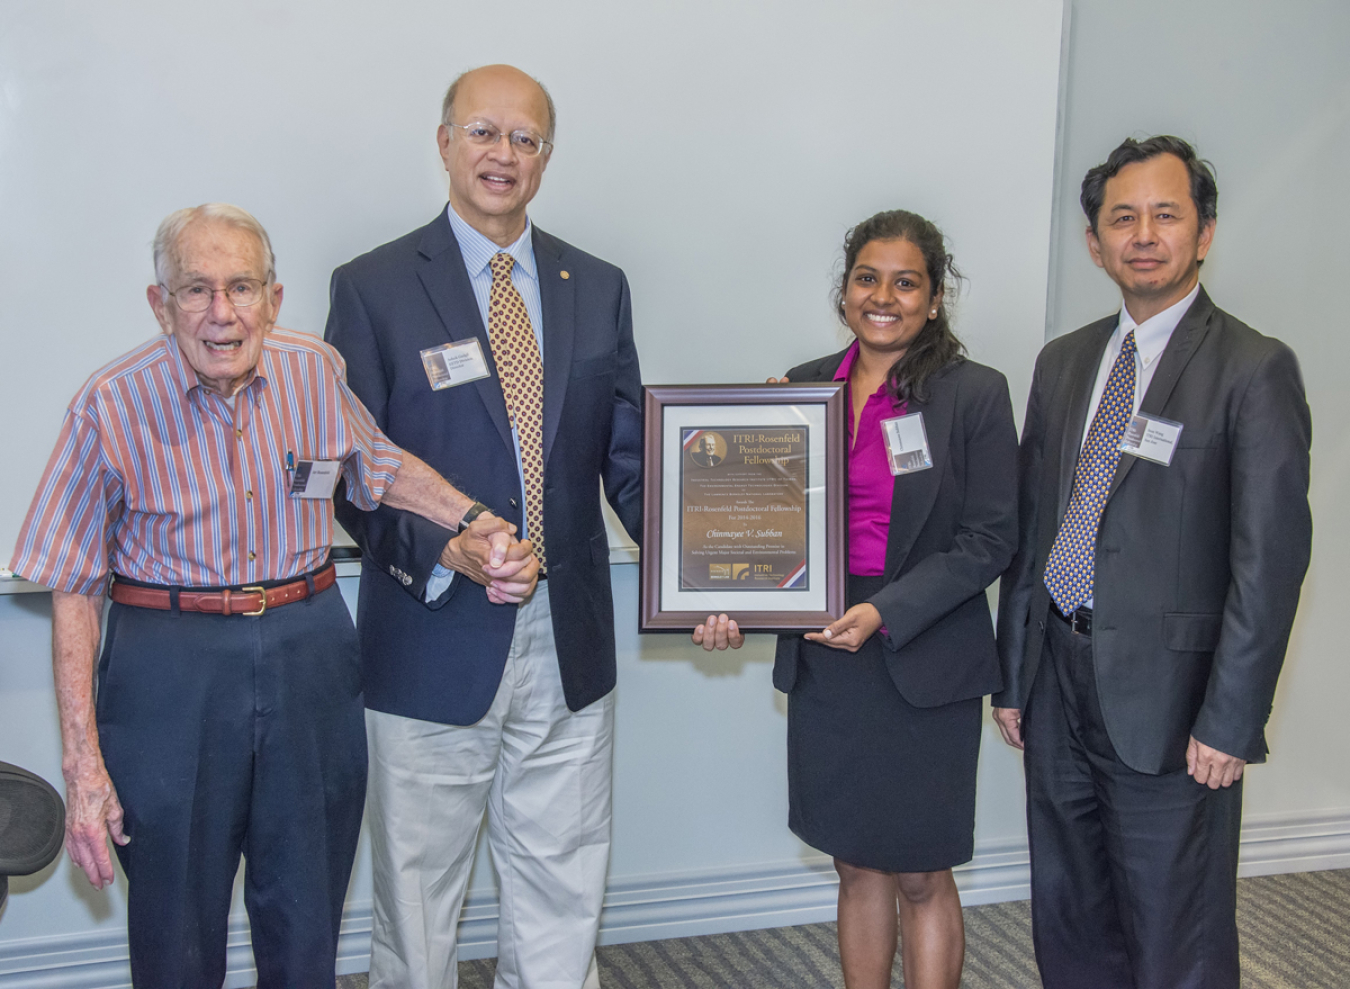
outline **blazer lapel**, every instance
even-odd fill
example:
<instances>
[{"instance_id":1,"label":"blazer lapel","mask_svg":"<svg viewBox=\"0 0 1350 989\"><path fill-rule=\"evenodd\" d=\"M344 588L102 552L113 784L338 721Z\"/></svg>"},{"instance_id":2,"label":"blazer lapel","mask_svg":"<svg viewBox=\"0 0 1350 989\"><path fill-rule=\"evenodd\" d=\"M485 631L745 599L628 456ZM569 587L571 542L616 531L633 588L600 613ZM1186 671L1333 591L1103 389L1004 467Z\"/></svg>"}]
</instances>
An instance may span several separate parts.
<instances>
[{"instance_id":1,"label":"blazer lapel","mask_svg":"<svg viewBox=\"0 0 1350 989\"><path fill-rule=\"evenodd\" d=\"M1202 287L1195 301L1177 326L1159 358L1159 365L1141 402L1139 412L1148 415L1158 415L1164 409L1186 366L1207 334L1211 315L1215 307ZM1106 497L1109 501L1138 460L1136 456L1122 454Z\"/></svg>"},{"instance_id":2,"label":"blazer lapel","mask_svg":"<svg viewBox=\"0 0 1350 989\"><path fill-rule=\"evenodd\" d=\"M535 226L533 233L533 246L539 280L545 344L543 354L544 379L543 438L543 458L546 465L559 426L575 348L577 278L569 272L564 276L561 243Z\"/></svg>"},{"instance_id":3,"label":"blazer lapel","mask_svg":"<svg viewBox=\"0 0 1350 989\"><path fill-rule=\"evenodd\" d=\"M487 413L508 449L514 449L509 419L488 336L458 245L448 220L443 213L426 228L418 248L423 260L418 270L418 276L446 330L448 340L463 340L472 335L479 340L490 376L460 387L472 387L483 403Z\"/></svg>"},{"instance_id":4,"label":"blazer lapel","mask_svg":"<svg viewBox=\"0 0 1350 989\"><path fill-rule=\"evenodd\" d=\"M889 530L886 552L886 576L888 581L895 579L929 518L943 475L947 467L957 390L947 378L949 367L929 379L929 400L923 403L911 398L906 414L922 413L933 466L928 469L895 477Z\"/></svg>"},{"instance_id":5,"label":"blazer lapel","mask_svg":"<svg viewBox=\"0 0 1350 989\"><path fill-rule=\"evenodd\" d=\"M885 572L888 580L894 579L913 547L931 512L948 460L956 397L956 391L944 370L930 379L930 394L928 402L909 400L908 413L922 412L933 468L893 478L892 510L887 541ZM847 349L820 362L808 380L831 381L847 353Z\"/></svg>"},{"instance_id":6,"label":"blazer lapel","mask_svg":"<svg viewBox=\"0 0 1350 989\"><path fill-rule=\"evenodd\" d=\"M1057 496L1057 518L1062 518L1070 500L1074 475L1088 424L1087 419L1088 408L1102 358L1111 335L1118 323L1118 315L1099 321L1086 336L1085 342L1063 373L1068 394L1066 402L1054 402L1051 407L1066 409L1064 423L1060 436L1061 442L1059 471L1048 472L1046 477L1057 477L1059 485Z\"/></svg>"},{"instance_id":7,"label":"blazer lapel","mask_svg":"<svg viewBox=\"0 0 1350 989\"><path fill-rule=\"evenodd\" d=\"M805 381L829 382L833 381L834 377L847 354L849 347L835 354L820 360L811 374Z\"/></svg>"}]
</instances>

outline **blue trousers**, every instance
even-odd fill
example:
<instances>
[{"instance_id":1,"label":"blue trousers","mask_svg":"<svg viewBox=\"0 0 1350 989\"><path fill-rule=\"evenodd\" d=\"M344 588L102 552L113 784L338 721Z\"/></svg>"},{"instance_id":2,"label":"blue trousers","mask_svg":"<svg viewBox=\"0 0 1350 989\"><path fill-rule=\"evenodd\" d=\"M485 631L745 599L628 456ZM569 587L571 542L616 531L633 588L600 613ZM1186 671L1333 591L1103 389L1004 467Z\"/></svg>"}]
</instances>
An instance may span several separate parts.
<instances>
[{"instance_id":1,"label":"blue trousers","mask_svg":"<svg viewBox=\"0 0 1350 989\"><path fill-rule=\"evenodd\" d=\"M133 983L139 987L220 987L225 975L229 908L241 854L245 861L244 892L260 989L332 989L340 919L359 834L366 780L366 746L355 631L339 591L335 588L255 617L202 615L112 605L98 675L97 720L104 759L122 804L130 843L116 849L129 882L129 935Z\"/></svg>"}]
</instances>

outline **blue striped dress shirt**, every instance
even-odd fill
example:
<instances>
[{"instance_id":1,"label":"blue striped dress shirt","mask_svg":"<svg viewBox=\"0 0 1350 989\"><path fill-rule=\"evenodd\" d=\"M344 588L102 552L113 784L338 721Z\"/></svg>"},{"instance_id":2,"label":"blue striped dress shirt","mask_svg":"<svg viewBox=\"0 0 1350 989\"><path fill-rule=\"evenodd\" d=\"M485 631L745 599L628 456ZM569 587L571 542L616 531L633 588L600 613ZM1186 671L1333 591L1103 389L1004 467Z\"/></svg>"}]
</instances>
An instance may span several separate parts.
<instances>
[{"instance_id":1,"label":"blue striped dress shirt","mask_svg":"<svg viewBox=\"0 0 1350 989\"><path fill-rule=\"evenodd\" d=\"M538 275L532 243L532 222L528 219L522 235L511 245L503 248L475 229L458 215L452 206L447 204L446 214L459 247L485 329L488 325L489 301L492 279L490 261L498 253L507 253L515 260L511 280L522 298L543 359L544 346L542 327L542 308ZM425 592L425 600L434 601L448 589L454 576L453 572L437 564ZM521 504L525 504L524 479L519 439L513 422L512 433L517 468L520 476ZM522 540L528 537L528 525L522 510L519 536Z\"/></svg>"}]
</instances>

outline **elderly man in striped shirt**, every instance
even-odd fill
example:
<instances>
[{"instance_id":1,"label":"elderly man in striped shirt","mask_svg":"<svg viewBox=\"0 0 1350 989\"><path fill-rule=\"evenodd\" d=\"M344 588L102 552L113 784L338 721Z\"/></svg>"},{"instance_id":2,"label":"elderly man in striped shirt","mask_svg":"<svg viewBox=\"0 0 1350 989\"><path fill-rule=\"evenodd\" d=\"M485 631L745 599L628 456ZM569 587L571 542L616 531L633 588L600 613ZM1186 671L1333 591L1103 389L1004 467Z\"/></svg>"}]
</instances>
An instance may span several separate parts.
<instances>
[{"instance_id":1,"label":"elderly man in striped shirt","mask_svg":"<svg viewBox=\"0 0 1350 989\"><path fill-rule=\"evenodd\" d=\"M96 372L74 399L20 535L11 569L53 589L53 648L68 805L67 848L98 888L115 878L106 839L111 835L129 882L129 933L133 982L139 986L219 986L224 978L229 905L241 853L246 860L245 893L260 987L333 987L339 922L359 831L366 776L366 751L356 637L328 558L333 526L332 488L340 476L349 501L366 511L387 503L460 530L446 554L458 570L485 586L496 603L517 603L532 591L539 567L527 541L386 438L347 386L341 356L317 338L274 328L283 294L266 231L238 207L212 204L173 213L162 223L153 246L157 283L146 292L163 334ZM93 690L104 597L111 579L112 604Z\"/></svg>"}]
</instances>

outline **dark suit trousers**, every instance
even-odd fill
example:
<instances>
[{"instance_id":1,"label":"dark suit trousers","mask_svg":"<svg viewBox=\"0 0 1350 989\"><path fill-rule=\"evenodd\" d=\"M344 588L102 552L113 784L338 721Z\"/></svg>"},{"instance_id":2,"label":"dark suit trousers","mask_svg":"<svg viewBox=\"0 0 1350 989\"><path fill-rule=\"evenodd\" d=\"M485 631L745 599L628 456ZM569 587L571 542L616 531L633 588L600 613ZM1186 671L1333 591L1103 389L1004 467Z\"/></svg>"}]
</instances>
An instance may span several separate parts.
<instances>
[{"instance_id":1,"label":"dark suit trousers","mask_svg":"<svg viewBox=\"0 0 1350 989\"><path fill-rule=\"evenodd\" d=\"M252 618L157 611L112 604L100 667L96 717L106 765L123 806L130 844L116 849L128 879L128 925L133 983L138 987L219 987L225 976L230 903L241 854L245 857L244 898L250 919L258 986L279 989L333 988L339 922L359 833L366 778L366 749L355 631L337 587Z\"/></svg>"},{"instance_id":2,"label":"dark suit trousers","mask_svg":"<svg viewBox=\"0 0 1350 989\"><path fill-rule=\"evenodd\" d=\"M1184 770L1155 776L1136 772L1119 761L1106 731L1098 699L1090 636L1077 635L1051 614L1043 652L1024 716L1035 953L1046 989L1235 989L1239 984L1236 885L1241 806L1241 782L1217 791L1196 783Z\"/></svg>"}]
</instances>

